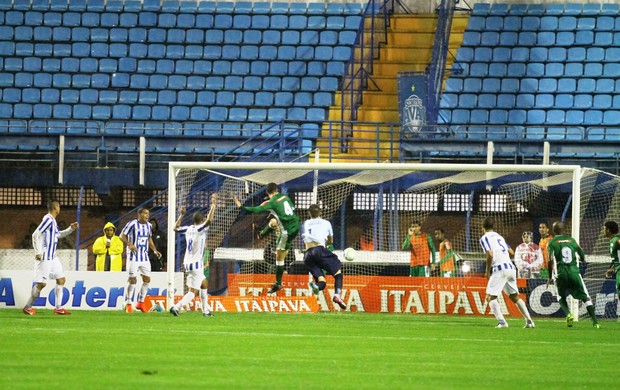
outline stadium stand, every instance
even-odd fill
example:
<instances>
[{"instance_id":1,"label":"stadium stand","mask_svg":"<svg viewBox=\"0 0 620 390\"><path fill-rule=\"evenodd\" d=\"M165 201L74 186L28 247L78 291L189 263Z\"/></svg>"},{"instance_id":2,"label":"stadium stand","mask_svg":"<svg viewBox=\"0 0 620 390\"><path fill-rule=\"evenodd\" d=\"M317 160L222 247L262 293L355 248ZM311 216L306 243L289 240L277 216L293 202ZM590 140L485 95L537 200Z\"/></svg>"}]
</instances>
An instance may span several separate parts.
<instances>
[{"instance_id":1,"label":"stadium stand","mask_svg":"<svg viewBox=\"0 0 620 390\"><path fill-rule=\"evenodd\" d=\"M619 156L611 141L620 122L620 112L613 109L620 89L616 81L620 74L620 52L613 32L619 4L494 4L477 3L474 7L461 45L456 54L456 65L464 70L459 74L453 73L447 81L441 104L440 123L451 128L456 139L481 142L507 140L507 146L495 151L510 156L533 156L528 142L539 145L544 141L553 141L552 153L566 157L589 158L599 155ZM453 149L442 153L464 155L485 155L485 147L474 147L466 151ZM583 151L580 143L595 139L600 143L589 143L588 151Z\"/></svg>"},{"instance_id":2,"label":"stadium stand","mask_svg":"<svg viewBox=\"0 0 620 390\"><path fill-rule=\"evenodd\" d=\"M37 123L37 136L63 129L60 133L70 136L68 122L94 123L106 142L104 150L121 149L128 152L137 150L136 132L131 131L132 127L146 127L149 122L171 122L181 135L194 134L183 124L190 121L200 121L204 127L221 127L223 123L258 122L260 128L267 122L291 121L299 134L303 124L310 122L317 126L326 119L326 113L352 51L352 46L361 23L363 9L360 3L353 4L178 1L158 0L132 1L41 0L12 2L4 0L0 5L3 21L0 25L0 64L3 75L0 79L0 133L24 132L24 137L34 132L32 123ZM148 135L147 146L152 151L188 151L185 138L172 147L169 140ZM91 148L103 144L101 140L84 141L88 132L83 130L84 137L74 146L69 142L67 148ZM201 138L219 142L222 136L221 131L201 132ZM111 123L125 131L115 134L107 131ZM19 142L6 142L3 148L8 149ZM280 93L288 93L289 99L279 99ZM307 152L309 144L305 143L301 151ZM123 144L123 136L132 138ZM196 150L206 150L201 144Z\"/></svg>"}]
</instances>

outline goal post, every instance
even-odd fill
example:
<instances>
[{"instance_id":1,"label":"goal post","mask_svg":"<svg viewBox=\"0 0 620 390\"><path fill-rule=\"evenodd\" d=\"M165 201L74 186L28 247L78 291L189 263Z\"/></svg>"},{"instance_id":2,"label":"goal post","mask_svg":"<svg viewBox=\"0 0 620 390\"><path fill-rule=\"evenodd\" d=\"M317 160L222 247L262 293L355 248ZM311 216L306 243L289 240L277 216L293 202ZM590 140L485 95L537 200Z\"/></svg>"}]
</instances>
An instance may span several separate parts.
<instances>
[{"instance_id":1,"label":"goal post","mask_svg":"<svg viewBox=\"0 0 620 390\"><path fill-rule=\"evenodd\" d=\"M308 207L315 202L321 206L324 218L333 223L336 252L343 263L345 287L343 293L350 310L388 312L467 314L488 312L479 284L483 284L483 254L478 244L483 219L487 216L495 216L498 232L506 237L513 249L520 244L522 231L533 231L538 243L538 224L542 221L564 221L571 234L596 262L609 264L600 230L602 223L620 209L614 202L619 177L574 165L407 164L336 163L173 162L169 162L168 219L168 260L168 293L168 304L184 290L178 274L184 248L182 238L176 236L173 230L181 205L187 206L188 215L197 210L208 211L211 194L217 194L218 203L207 241L211 264L210 293L229 296L265 294L267 288L273 281L273 237L259 238L255 234L268 224L267 215L240 212L232 200L236 196L244 205L256 206L265 200L264 188L273 181L294 201L301 223L306 220ZM439 243L434 236L435 230L441 228L454 249L455 266L450 277L443 277L443 266L431 263L426 279L409 278L410 252L401 248L409 227L413 221L419 221L439 252ZM309 295L300 234L295 240L286 261L285 294L294 296ZM537 297L538 301L527 303L538 309L538 315L554 314L557 308L539 282L522 280L523 291ZM327 276L328 289L318 296L320 308L332 310L333 279ZM357 249L357 258L351 262L345 261L342 252L347 246ZM503 308L510 312L510 302Z\"/></svg>"}]
</instances>

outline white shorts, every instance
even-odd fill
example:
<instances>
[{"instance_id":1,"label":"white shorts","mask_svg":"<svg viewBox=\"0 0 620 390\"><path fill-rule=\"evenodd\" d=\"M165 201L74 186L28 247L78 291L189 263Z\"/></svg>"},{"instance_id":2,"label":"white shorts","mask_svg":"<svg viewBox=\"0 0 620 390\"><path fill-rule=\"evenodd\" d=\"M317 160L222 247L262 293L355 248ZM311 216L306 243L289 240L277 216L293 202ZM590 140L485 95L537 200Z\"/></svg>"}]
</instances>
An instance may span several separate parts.
<instances>
[{"instance_id":1,"label":"white shorts","mask_svg":"<svg viewBox=\"0 0 620 390\"><path fill-rule=\"evenodd\" d=\"M503 290L509 295L517 294L518 292L517 282L516 275L516 271L513 267L513 269L506 269L498 270L492 273L489 279L486 290L486 295L499 296Z\"/></svg>"},{"instance_id":2,"label":"white shorts","mask_svg":"<svg viewBox=\"0 0 620 390\"><path fill-rule=\"evenodd\" d=\"M55 258L52 260L46 260L42 261L38 260L35 260L34 272L34 276L33 283L43 283L47 284L48 280L55 280L60 279L66 277L59 259Z\"/></svg>"},{"instance_id":3,"label":"white shorts","mask_svg":"<svg viewBox=\"0 0 620 390\"><path fill-rule=\"evenodd\" d=\"M151 273L151 265L150 261L139 262L135 261L128 261L126 266L129 277L137 277L138 274L150 277Z\"/></svg>"},{"instance_id":4,"label":"white shorts","mask_svg":"<svg viewBox=\"0 0 620 390\"><path fill-rule=\"evenodd\" d=\"M202 268L198 270L187 271L186 274L186 283L187 287L199 290L201 289L202 282L206 279L203 268Z\"/></svg>"}]
</instances>

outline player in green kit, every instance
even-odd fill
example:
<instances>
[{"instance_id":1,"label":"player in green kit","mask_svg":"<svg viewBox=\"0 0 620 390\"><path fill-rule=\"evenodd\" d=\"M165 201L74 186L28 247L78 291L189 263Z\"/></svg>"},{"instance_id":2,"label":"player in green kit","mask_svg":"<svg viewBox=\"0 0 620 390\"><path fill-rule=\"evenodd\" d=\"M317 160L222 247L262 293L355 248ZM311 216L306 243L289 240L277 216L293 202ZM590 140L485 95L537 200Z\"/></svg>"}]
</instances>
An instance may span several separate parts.
<instances>
[{"instance_id":1,"label":"player in green kit","mask_svg":"<svg viewBox=\"0 0 620 390\"><path fill-rule=\"evenodd\" d=\"M609 247L610 249L611 265L609 270L607 270L605 276L608 278L612 278L613 274L616 273L616 282L617 294L620 288L620 239L619 228L618 224L614 221L608 221L604 223L604 233L606 238L610 239Z\"/></svg>"},{"instance_id":2,"label":"player in green kit","mask_svg":"<svg viewBox=\"0 0 620 390\"><path fill-rule=\"evenodd\" d=\"M600 328L595 314L595 310L579 271L576 255L583 261L585 261L585 254L583 250L573 238L568 235L564 235L564 224L561 222L555 222L552 227L554 235L548 246L550 262L549 263L550 275L549 283L555 282L557 287L559 298L559 303L562 309L567 314L566 321L568 327L572 327L574 318L569 309L566 298L569 294L575 299L581 300L584 304L595 328Z\"/></svg>"},{"instance_id":3,"label":"player in green kit","mask_svg":"<svg viewBox=\"0 0 620 390\"><path fill-rule=\"evenodd\" d=\"M284 272L285 264L285 259L291 247L291 244L299 232L300 227L299 222L299 218L296 212L295 205L287 195L280 193L278 186L274 182L267 184L266 191L269 200L258 206L253 207L249 206L242 206L241 202L235 197L234 199L236 206L250 213L258 213L267 211L271 213L276 221L279 229L279 234L276 245L276 281L268 291L269 294L274 293L281 289L282 281L282 276Z\"/></svg>"}]
</instances>

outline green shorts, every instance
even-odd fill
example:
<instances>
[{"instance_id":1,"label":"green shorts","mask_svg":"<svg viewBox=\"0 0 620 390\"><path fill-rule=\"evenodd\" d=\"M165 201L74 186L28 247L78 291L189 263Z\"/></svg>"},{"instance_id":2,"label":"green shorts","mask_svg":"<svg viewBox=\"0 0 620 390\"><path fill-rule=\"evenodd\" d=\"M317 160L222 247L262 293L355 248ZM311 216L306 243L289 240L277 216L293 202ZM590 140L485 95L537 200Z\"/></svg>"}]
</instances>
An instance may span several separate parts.
<instances>
[{"instance_id":1,"label":"green shorts","mask_svg":"<svg viewBox=\"0 0 620 390\"><path fill-rule=\"evenodd\" d=\"M410 267L410 272L409 276L414 277L414 276L418 276L425 277L426 275L426 273L425 266L412 266L414 267Z\"/></svg>"},{"instance_id":2,"label":"green shorts","mask_svg":"<svg viewBox=\"0 0 620 390\"><path fill-rule=\"evenodd\" d=\"M549 279L549 270L547 269L541 269L539 273L539 278L542 279Z\"/></svg>"},{"instance_id":3,"label":"green shorts","mask_svg":"<svg viewBox=\"0 0 620 390\"><path fill-rule=\"evenodd\" d=\"M580 273L576 272L569 272L558 275L556 282L558 293L561 297L565 298L569 295L576 299L582 300L586 300L590 299L589 295L581 277Z\"/></svg>"}]
</instances>

